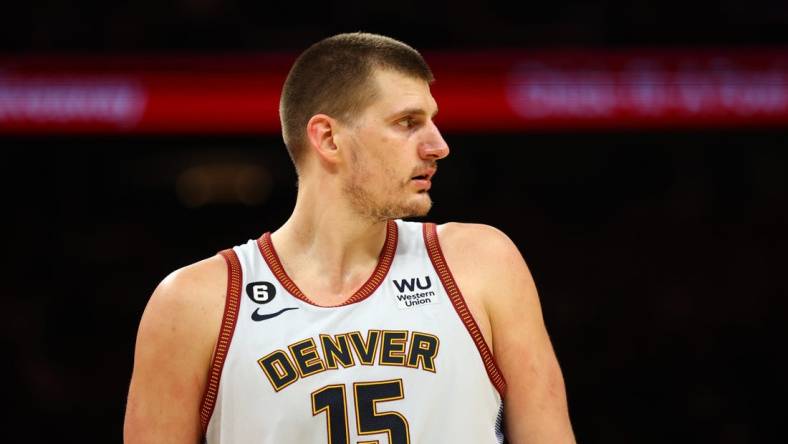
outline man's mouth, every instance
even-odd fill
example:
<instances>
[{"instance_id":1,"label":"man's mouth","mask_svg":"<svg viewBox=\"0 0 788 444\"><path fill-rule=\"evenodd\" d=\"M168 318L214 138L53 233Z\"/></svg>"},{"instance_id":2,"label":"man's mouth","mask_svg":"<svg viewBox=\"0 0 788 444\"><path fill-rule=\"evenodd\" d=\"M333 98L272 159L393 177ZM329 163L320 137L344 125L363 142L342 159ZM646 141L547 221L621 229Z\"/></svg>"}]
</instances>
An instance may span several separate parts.
<instances>
[{"instance_id":1,"label":"man's mouth","mask_svg":"<svg viewBox=\"0 0 788 444\"><path fill-rule=\"evenodd\" d=\"M415 172L419 173L411 178L413 180L424 180L429 181L435 174L437 170L435 167L430 167L429 168L421 169Z\"/></svg>"},{"instance_id":2,"label":"man's mouth","mask_svg":"<svg viewBox=\"0 0 788 444\"><path fill-rule=\"evenodd\" d=\"M431 187L431 179L436 170L432 169L412 177L410 182L414 183L419 190L419 192L424 192L428 191Z\"/></svg>"}]
</instances>

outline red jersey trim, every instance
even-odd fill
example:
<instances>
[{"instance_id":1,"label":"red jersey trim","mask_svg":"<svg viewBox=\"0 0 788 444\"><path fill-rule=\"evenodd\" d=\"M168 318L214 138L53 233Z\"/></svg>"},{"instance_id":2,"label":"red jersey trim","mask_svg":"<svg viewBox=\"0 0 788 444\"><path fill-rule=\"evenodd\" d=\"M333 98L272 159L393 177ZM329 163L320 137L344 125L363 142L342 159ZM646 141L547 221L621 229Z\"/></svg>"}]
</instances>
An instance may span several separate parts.
<instances>
[{"instance_id":1,"label":"red jersey trim","mask_svg":"<svg viewBox=\"0 0 788 444\"><path fill-rule=\"evenodd\" d=\"M242 279L242 269L237 255L231 248L220 252L227 264L228 270L227 292L223 319L220 329L209 374L208 382L200 410L200 418L204 434L207 432L208 423L213 413L218 394L220 380L224 364L237 321L240 303Z\"/></svg>"},{"instance_id":2,"label":"red jersey trim","mask_svg":"<svg viewBox=\"0 0 788 444\"><path fill-rule=\"evenodd\" d=\"M481 332L464 299L447 264L439 243L436 226L434 223L423 223L423 230L425 243L432 263L457 313L468 331L480 354L491 382L503 399L506 388L506 382L498 367L493 355L485 341Z\"/></svg>"},{"instance_id":3,"label":"red jersey trim","mask_svg":"<svg viewBox=\"0 0 788 444\"><path fill-rule=\"evenodd\" d=\"M375 269L366 282L349 298L344 302L333 307L344 306L359 302L367 298L380 286L388 272L395 256L398 240L398 231L396 223L390 220L387 224L386 238ZM281 285L291 294L305 302L316 306L320 306L308 298L291 279L285 271L271 241L271 234L267 231L257 242L260 251L267 264Z\"/></svg>"}]
</instances>

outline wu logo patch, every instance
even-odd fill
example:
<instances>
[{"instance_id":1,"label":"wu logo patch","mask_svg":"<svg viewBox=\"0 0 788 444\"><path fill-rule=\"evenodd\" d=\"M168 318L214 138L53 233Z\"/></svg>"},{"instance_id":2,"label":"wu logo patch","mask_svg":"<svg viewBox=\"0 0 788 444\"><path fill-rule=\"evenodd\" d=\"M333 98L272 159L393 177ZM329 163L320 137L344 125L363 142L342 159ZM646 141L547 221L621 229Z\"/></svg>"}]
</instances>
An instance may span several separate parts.
<instances>
[{"instance_id":1,"label":"wu logo patch","mask_svg":"<svg viewBox=\"0 0 788 444\"><path fill-rule=\"evenodd\" d=\"M413 292L416 287L421 290L425 290L431 288L431 282L429 276L425 276L423 285L421 279L422 278L415 278L395 280L392 281L399 292L405 292L407 288L407 291Z\"/></svg>"},{"instance_id":2,"label":"wu logo patch","mask_svg":"<svg viewBox=\"0 0 788 444\"><path fill-rule=\"evenodd\" d=\"M414 277L402 279L394 279L392 282L397 291L395 295L397 304L400 309L404 309L420 305L431 304L437 303L438 299L435 292L431 290L432 286L432 281L429 275L421 277Z\"/></svg>"}]
</instances>

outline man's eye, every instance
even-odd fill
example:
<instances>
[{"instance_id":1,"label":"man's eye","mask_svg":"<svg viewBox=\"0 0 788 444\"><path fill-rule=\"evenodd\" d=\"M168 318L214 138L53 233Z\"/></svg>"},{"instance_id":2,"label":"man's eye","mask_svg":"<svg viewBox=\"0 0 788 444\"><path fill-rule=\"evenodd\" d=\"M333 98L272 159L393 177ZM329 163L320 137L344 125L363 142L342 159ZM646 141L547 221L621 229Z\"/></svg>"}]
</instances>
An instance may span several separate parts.
<instances>
[{"instance_id":1,"label":"man's eye","mask_svg":"<svg viewBox=\"0 0 788 444\"><path fill-rule=\"evenodd\" d=\"M398 122L399 125L404 127L407 128L412 128L416 123L415 119L408 117L410 118L403 119Z\"/></svg>"}]
</instances>

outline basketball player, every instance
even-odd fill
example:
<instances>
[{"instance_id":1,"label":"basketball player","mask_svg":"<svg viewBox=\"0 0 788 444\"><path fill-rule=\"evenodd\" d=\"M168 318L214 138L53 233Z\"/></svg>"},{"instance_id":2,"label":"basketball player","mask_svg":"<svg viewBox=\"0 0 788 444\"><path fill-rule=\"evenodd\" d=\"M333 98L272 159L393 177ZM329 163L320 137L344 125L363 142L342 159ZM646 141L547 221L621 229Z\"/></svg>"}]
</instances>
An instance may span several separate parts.
<instances>
[{"instance_id":1,"label":"basketball player","mask_svg":"<svg viewBox=\"0 0 788 444\"><path fill-rule=\"evenodd\" d=\"M439 226L401 221L402 217L426 215L431 205L429 192L438 164L450 151L433 120L439 108L430 93L431 71L416 50L396 40L377 35L356 33L333 36L310 47L294 64L284 86L280 107L283 135L299 176L297 201L291 217L274 232L172 273L154 291L140 322L124 430L127 443L241 443L310 444L387 443L392 444L501 443L546 443L574 443L561 372L546 332L534 283L517 248L504 234L490 226L452 223Z\"/></svg>"}]
</instances>

